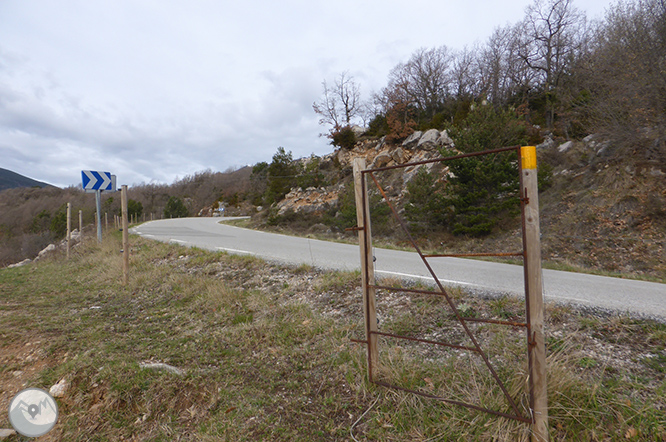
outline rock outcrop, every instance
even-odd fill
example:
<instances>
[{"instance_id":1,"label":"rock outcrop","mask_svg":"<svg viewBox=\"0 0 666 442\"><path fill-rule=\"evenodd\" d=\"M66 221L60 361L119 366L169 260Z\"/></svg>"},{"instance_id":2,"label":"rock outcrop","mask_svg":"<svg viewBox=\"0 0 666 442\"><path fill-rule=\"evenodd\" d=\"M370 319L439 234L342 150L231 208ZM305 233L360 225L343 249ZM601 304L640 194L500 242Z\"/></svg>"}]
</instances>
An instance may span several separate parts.
<instances>
[{"instance_id":1,"label":"rock outcrop","mask_svg":"<svg viewBox=\"0 0 666 442\"><path fill-rule=\"evenodd\" d=\"M440 157L439 149L443 147L454 149L454 142L445 131L440 132L434 128L424 132L419 131L415 132L400 144L388 144L383 138L379 140L366 140L359 142L352 150L340 149L322 158L322 165L337 163L343 169L351 167L354 158L360 157L365 158L367 167L373 169L405 164L433 159ZM320 215L331 208L337 206L344 185L337 184L324 188L293 188L276 206L279 216L284 215L290 211L299 214L309 214ZM413 166L398 171L401 187L412 179L419 169L423 167L433 169L433 164Z\"/></svg>"},{"instance_id":2,"label":"rock outcrop","mask_svg":"<svg viewBox=\"0 0 666 442\"><path fill-rule=\"evenodd\" d=\"M284 199L277 204L278 215L283 216L289 211L305 214L321 215L327 210L332 207L337 206L340 193L344 186L338 186L330 188L318 188L310 187L304 190L301 188L294 188L286 195Z\"/></svg>"},{"instance_id":3,"label":"rock outcrop","mask_svg":"<svg viewBox=\"0 0 666 442\"><path fill-rule=\"evenodd\" d=\"M340 149L324 158L324 160L335 158L342 167L350 166L355 157L364 157L369 168L380 168L440 157L439 149L443 147L454 148L454 142L448 135L446 131L439 131L435 129L431 129L425 132L416 131L400 144L387 144L383 138L379 140L363 141L359 143L351 150Z\"/></svg>"}]
</instances>

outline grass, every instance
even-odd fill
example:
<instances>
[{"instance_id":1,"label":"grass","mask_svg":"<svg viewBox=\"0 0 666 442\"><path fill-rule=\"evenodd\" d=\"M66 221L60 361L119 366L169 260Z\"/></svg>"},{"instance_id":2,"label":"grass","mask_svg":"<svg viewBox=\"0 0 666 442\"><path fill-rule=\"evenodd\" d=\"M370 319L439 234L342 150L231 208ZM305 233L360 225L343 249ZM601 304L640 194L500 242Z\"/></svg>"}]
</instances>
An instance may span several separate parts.
<instances>
[{"instance_id":1,"label":"grass","mask_svg":"<svg viewBox=\"0 0 666 442\"><path fill-rule=\"evenodd\" d=\"M29 266L0 270L0 408L5 409L15 393L27 385L47 389L63 378L70 384L66 394L58 400L61 415L50 440L85 441L127 440L168 441L268 440L283 441L377 440L386 441L528 441L529 425L367 383L365 348L350 341L363 335L359 272L323 272L306 266L282 267L251 257L208 252L133 238L130 285L121 286L120 237L112 235L100 246L93 243L79 247L68 262L58 256ZM666 325L623 317L593 317L562 307L548 307L550 431L552 440L666 440ZM379 376L392 384L484 405L505 412L508 404L478 358L464 352L381 338ZM443 300L378 290L380 329L465 344L465 338ZM523 330L476 323L471 327L523 413L527 404ZM524 304L515 298L477 299L459 290L452 294L461 309L473 316L513 320L524 316ZM146 363L160 363L179 369L183 374L141 367ZM10 428L6 413L1 414L0 427ZM7 441L27 439L12 435Z\"/></svg>"}]
</instances>

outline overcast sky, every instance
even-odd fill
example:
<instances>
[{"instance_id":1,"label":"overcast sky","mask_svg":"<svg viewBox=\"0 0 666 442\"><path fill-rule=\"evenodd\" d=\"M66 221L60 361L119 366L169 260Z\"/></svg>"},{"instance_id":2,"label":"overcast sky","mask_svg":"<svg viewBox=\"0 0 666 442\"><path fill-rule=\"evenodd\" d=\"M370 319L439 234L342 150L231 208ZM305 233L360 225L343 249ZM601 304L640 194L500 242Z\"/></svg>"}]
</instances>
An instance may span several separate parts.
<instances>
[{"instance_id":1,"label":"overcast sky","mask_svg":"<svg viewBox=\"0 0 666 442\"><path fill-rule=\"evenodd\" d=\"M232 2L225 0L0 0L0 167L62 187L81 183L81 169L113 172L118 178L118 184L167 183L202 170L222 171L271 160L279 145L292 152L295 158L333 151L327 139L318 136L328 128L319 126L311 104L320 98L324 78L331 84L342 71L348 71L360 85L363 100L386 85L388 72L418 49L445 45L454 50L486 41L494 28L520 21L530 0L427 1L423 0L242 0ZM610 1L574 0L574 5L590 18L601 18Z\"/></svg>"}]
</instances>

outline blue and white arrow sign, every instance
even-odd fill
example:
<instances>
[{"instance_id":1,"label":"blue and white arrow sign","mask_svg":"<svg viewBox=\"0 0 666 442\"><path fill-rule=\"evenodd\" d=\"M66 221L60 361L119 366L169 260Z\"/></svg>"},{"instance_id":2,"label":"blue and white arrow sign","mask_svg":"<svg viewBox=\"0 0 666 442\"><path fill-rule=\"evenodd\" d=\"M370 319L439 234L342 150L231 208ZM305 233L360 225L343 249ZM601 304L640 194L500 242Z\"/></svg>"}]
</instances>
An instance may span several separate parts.
<instances>
[{"instance_id":1,"label":"blue and white arrow sign","mask_svg":"<svg viewBox=\"0 0 666 442\"><path fill-rule=\"evenodd\" d=\"M92 190L111 191L115 190L114 187L114 180L112 175L110 172L88 171L82 171L82 181L84 190Z\"/></svg>"}]
</instances>

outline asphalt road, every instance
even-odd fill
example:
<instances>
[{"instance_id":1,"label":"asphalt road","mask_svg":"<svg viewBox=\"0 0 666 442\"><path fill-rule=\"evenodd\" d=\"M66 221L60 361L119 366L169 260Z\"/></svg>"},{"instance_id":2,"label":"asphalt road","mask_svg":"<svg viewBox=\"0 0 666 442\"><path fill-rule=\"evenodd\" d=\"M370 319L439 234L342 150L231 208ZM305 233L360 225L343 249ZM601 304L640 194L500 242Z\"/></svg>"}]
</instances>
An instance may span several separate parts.
<instances>
[{"instance_id":1,"label":"asphalt road","mask_svg":"<svg viewBox=\"0 0 666 442\"><path fill-rule=\"evenodd\" d=\"M269 233L220 224L221 218L182 218L177 219L152 221L131 229L131 233L155 240L232 253L254 255L269 260L292 264L308 264L319 268L341 270L354 270L360 268L360 251L358 246ZM662 319L666 318L666 284L631 280L551 270L543 270L544 295L547 301L568 303ZM524 279L522 266L456 258L433 258L428 261L444 285L464 286L478 292L493 294L507 293L524 296ZM433 282L432 278L416 253L376 248L373 252L376 258L375 271L378 276L389 276Z\"/></svg>"}]
</instances>

